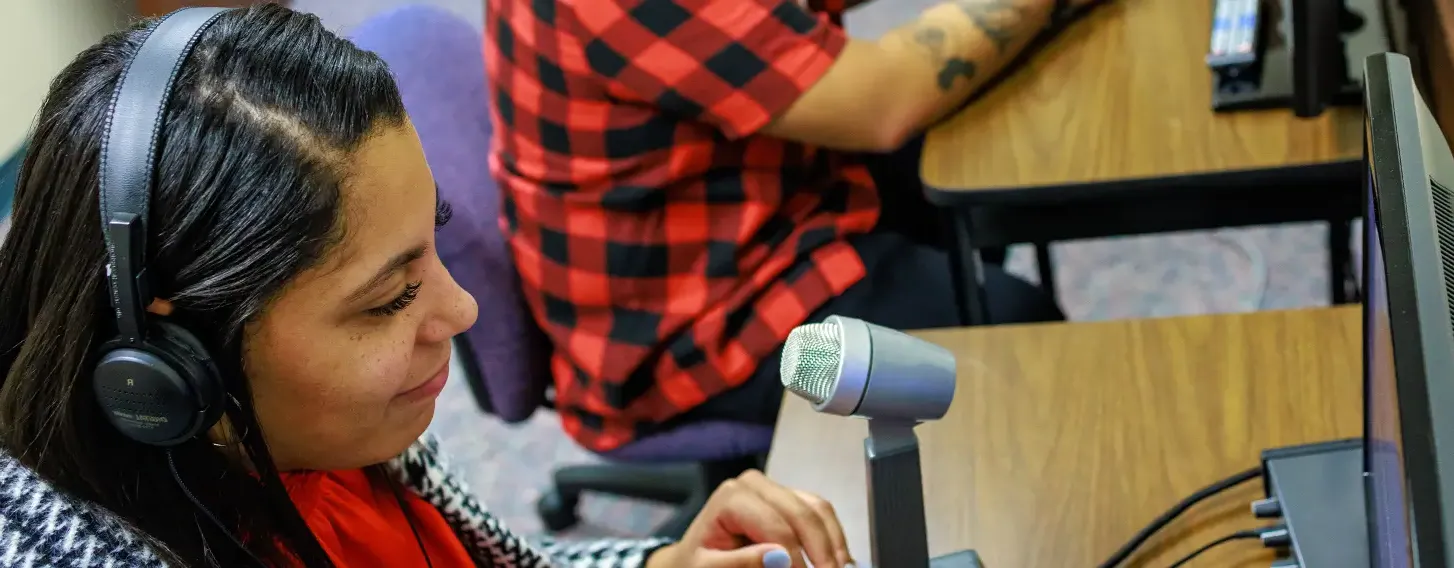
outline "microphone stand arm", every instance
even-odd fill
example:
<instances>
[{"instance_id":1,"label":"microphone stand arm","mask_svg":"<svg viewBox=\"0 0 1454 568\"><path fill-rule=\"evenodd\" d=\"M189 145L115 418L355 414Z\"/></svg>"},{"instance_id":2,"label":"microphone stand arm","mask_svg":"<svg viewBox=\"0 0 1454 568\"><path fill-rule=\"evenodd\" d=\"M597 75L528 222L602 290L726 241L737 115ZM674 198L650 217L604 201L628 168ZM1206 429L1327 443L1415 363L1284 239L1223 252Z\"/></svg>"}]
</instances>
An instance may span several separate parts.
<instances>
[{"instance_id":1,"label":"microphone stand arm","mask_svg":"<svg viewBox=\"0 0 1454 568\"><path fill-rule=\"evenodd\" d=\"M867 470L872 567L877 568L984 568L978 556L972 549L930 559L928 549L926 520L919 445L914 429L918 422L877 419L869 419L869 435L865 440L865 455Z\"/></svg>"}]
</instances>

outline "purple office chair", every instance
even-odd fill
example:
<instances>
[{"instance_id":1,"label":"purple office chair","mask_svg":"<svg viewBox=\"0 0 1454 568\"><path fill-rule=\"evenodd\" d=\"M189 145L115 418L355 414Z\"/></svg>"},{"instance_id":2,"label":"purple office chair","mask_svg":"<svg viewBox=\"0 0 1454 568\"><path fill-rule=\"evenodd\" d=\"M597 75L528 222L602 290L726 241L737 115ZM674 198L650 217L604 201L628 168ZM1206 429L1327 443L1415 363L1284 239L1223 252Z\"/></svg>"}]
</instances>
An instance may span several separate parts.
<instances>
[{"instance_id":1,"label":"purple office chair","mask_svg":"<svg viewBox=\"0 0 1454 568\"><path fill-rule=\"evenodd\" d=\"M498 224L499 198L485 158L492 132L487 108L491 101L483 69L480 31L444 10L412 5L382 14L360 25L351 35L357 44L380 55L391 66L443 198L453 205L453 220L439 231L438 253L456 280L479 301L479 323L455 340L455 352L468 372L465 377L480 408L511 424L526 420L540 407L551 407L547 339L534 324L521 298L511 257ZM641 440L603 456L617 464L568 466L554 472L554 486L536 505L546 527L556 532L574 526L579 495L586 490L680 505L677 514L657 529L657 535L679 538L718 484L752 467L760 467L771 442L771 427L727 422L687 424L669 432Z\"/></svg>"}]
</instances>

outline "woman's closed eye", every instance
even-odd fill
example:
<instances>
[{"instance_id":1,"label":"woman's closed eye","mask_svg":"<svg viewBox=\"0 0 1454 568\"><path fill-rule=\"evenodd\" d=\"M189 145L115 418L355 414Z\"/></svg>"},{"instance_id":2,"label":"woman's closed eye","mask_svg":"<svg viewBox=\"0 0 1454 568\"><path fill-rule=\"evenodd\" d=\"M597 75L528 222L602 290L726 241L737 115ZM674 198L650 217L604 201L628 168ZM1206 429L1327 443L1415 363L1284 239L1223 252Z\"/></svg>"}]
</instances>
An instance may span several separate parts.
<instances>
[{"instance_id":1,"label":"woman's closed eye","mask_svg":"<svg viewBox=\"0 0 1454 568\"><path fill-rule=\"evenodd\" d=\"M407 308L417 298L419 290L422 286L422 281L418 281L407 284L399 295L384 305L368 309L367 312L369 315L382 317L392 316Z\"/></svg>"}]
</instances>

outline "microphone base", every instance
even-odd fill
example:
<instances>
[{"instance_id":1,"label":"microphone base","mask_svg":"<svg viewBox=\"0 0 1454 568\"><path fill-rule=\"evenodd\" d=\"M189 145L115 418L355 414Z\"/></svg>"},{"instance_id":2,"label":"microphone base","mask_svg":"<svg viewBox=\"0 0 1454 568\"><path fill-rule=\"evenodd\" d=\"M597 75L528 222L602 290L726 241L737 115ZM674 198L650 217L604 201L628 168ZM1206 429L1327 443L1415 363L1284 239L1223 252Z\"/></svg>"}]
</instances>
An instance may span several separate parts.
<instances>
[{"instance_id":1,"label":"microphone base","mask_svg":"<svg viewBox=\"0 0 1454 568\"><path fill-rule=\"evenodd\" d=\"M976 552L972 550L965 550L933 558L930 563L930 568L984 568L984 565Z\"/></svg>"}]
</instances>

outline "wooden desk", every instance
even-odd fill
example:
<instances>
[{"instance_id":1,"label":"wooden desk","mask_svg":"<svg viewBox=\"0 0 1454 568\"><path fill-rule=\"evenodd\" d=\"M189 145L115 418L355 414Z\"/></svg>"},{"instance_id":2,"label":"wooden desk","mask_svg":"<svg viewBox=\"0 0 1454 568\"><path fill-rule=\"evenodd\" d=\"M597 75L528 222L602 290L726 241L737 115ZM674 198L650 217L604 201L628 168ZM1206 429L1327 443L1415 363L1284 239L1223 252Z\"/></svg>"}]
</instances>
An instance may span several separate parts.
<instances>
[{"instance_id":1,"label":"wooden desk","mask_svg":"<svg viewBox=\"0 0 1454 568\"><path fill-rule=\"evenodd\" d=\"M1298 119L1287 109L1214 114L1211 110L1212 76L1204 63L1211 26L1211 0L1116 0L1077 23L981 99L927 134L921 173L926 184L947 191L973 192L1177 176L1209 172L1274 168L1362 158L1362 109L1336 108L1315 119Z\"/></svg>"},{"instance_id":2,"label":"wooden desk","mask_svg":"<svg viewBox=\"0 0 1454 568\"><path fill-rule=\"evenodd\" d=\"M956 402L944 420L920 426L930 546L933 555L974 547L990 568L1086 567L1098 564L1153 518L1196 489L1255 464L1265 448L1361 435L1361 332L1359 307L1334 308L1130 321L977 328L916 333L955 352L960 367ZM767 472L783 484L816 490L834 503L847 529L856 559L869 560L862 421L816 414L799 398L788 396L781 413ZM1261 496L1261 485L1253 482L1193 509L1145 547L1136 566L1164 566L1198 546L1233 531L1260 525L1248 513L1248 503ZM1266 566L1271 554L1253 543L1221 546L1195 566Z\"/></svg>"},{"instance_id":3,"label":"wooden desk","mask_svg":"<svg viewBox=\"0 0 1454 568\"><path fill-rule=\"evenodd\" d=\"M1113 0L1070 27L967 108L927 133L920 171L931 203L952 209L954 267L962 320L976 325L986 320L975 251L1023 243L1036 244L1041 282L1054 286L1048 243L1068 240L1306 221L1330 221L1330 299L1335 303L1346 301L1350 261L1348 221L1361 214L1363 185L1361 108L1330 108L1318 119L1298 119L1288 109L1218 113L1211 111L1212 77L1204 62L1209 44L1212 0Z\"/></svg>"}]
</instances>

